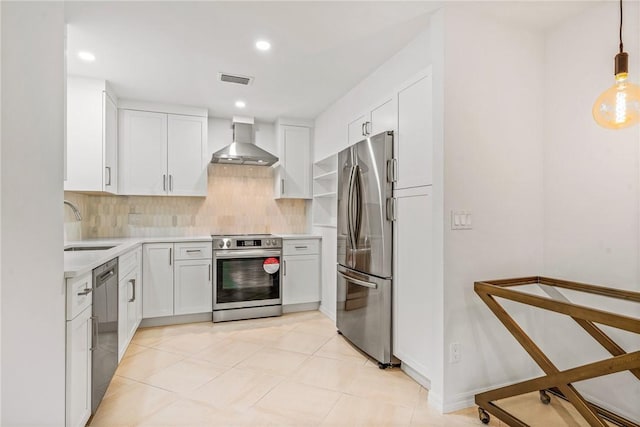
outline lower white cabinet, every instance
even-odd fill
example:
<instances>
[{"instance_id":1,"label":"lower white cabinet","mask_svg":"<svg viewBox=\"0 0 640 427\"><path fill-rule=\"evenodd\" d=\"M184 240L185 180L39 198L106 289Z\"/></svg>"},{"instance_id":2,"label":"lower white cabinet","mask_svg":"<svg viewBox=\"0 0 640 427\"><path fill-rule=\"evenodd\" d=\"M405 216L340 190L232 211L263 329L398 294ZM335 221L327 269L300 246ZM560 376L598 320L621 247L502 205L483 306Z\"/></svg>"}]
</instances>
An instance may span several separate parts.
<instances>
[{"instance_id":1,"label":"lower white cabinet","mask_svg":"<svg viewBox=\"0 0 640 427\"><path fill-rule=\"evenodd\" d=\"M67 279L67 307L66 338L66 423L66 427L84 427L91 414L91 378L92 356L91 352L92 340L91 272L81 277Z\"/></svg>"},{"instance_id":2,"label":"lower white cabinet","mask_svg":"<svg viewBox=\"0 0 640 427\"><path fill-rule=\"evenodd\" d=\"M212 263L210 242L186 242L182 243L153 243L144 245L143 264L143 276L145 282L143 300L143 318L149 318L176 315L210 312L212 308L212 276L211 267Z\"/></svg>"},{"instance_id":3,"label":"lower white cabinet","mask_svg":"<svg viewBox=\"0 0 640 427\"><path fill-rule=\"evenodd\" d=\"M119 278L118 301L118 360L121 360L142 319L142 290L141 269L142 249L139 247L119 257Z\"/></svg>"},{"instance_id":4,"label":"lower white cabinet","mask_svg":"<svg viewBox=\"0 0 640 427\"><path fill-rule=\"evenodd\" d=\"M320 285L320 266L319 243L319 239L301 239L299 240L287 239L283 241L283 277L282 292L283 306L285 306L285 311L296 311L296 308L286 310L287 305L319 303L321 298Z\"/></svg>"},{"instance_id":5,"label":"lower white cabinet","mask_svg":"<svg viewBox=\"0 0 640 427\"><path fill-rule=\"evenodd\" d=\"M436 371L437 356L430 347L430 343L437 342L435 323L438 303L442 299L437 294L437 288L434 284L433 257L433 220L432 216L433 204L431 186L425 186L395 193L397 219L394 223L395 252L394 257L393 318L393 354L424 377L431 378Z\"/></svg>"}]
</instances>

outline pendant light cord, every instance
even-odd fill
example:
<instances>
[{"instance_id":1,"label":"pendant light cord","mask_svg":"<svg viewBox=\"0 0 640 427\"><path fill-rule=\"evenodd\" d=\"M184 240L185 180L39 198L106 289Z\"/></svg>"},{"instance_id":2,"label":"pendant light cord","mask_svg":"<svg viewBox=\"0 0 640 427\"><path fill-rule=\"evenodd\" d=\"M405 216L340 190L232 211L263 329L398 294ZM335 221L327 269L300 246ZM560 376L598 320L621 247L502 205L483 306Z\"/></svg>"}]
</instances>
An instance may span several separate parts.
<instances>
[{"instance_id":1,"label":"pendant light cord","mask_svg":"<svg viewBox=\"0 0 640 427\"><path fill-rule=\"evenodd\" d=\"M620 42L619 45L620 53L624 52L623 51L622 31L623 23L623 9L622 0L619 1L620 11L620 18L619 37Z\"/></svg>"}]
</instances>

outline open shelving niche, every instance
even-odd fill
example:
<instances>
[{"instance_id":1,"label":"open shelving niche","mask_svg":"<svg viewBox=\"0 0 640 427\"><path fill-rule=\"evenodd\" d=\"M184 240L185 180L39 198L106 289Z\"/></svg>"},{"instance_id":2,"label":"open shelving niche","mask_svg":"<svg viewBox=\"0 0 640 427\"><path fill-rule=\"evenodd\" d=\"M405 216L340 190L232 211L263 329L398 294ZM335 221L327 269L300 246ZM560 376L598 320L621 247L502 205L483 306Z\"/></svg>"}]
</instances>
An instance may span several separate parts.
<instances>
[{"instance_id":1,"label":"open shelving niche","mask_svg":"<svg viewBox=\"0 0 640 427\"><path fill-rule=\"evenodd\" d=\"M314 163L313 168L313 225L319 227L336 227L337 209L337 153L326 158Z\"/></svg>"}]
</instances>

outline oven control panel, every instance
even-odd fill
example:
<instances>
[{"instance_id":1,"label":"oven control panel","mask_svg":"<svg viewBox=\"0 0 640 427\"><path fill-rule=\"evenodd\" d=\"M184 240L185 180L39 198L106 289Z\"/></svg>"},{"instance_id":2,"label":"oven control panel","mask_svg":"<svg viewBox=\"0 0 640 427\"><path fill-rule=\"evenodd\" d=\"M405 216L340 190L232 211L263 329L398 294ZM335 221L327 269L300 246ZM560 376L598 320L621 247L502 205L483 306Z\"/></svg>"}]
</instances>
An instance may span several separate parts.
<instances>
[{"instance_id":1,"label":"oven control panel","mask_svg":"<svg viewBox=\"0 0 640 427\"><path fill-rule=\"evenodd\" d=\"M215 236L213 239L213 249L221 250L222 249L228 250L239 249L252 249L257 248L261 249L268 248L282 248L282 239L277 237L269 236L265 236L255 237L251 236L233 237L223 237Z\"/></svg>"}]
</instances>

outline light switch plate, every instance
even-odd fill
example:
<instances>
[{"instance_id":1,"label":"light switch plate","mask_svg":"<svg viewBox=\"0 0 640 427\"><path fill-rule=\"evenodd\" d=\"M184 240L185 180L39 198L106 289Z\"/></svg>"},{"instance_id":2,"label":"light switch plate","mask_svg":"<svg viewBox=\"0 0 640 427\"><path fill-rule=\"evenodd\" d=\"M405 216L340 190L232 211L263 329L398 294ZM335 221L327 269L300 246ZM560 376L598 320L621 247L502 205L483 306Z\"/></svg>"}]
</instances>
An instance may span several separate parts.
<instances>
[{"instance_id":1,"label":"light switch plate","mask_svg":"<svg viewBox=\"0 0 640 427\"><path fill-rule=\"evenodd\" d=\"M468 230L472 229L472 217L471 212L467 211L451 211L451 230Z\"/></svg>"}]
</instances>

